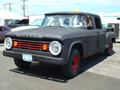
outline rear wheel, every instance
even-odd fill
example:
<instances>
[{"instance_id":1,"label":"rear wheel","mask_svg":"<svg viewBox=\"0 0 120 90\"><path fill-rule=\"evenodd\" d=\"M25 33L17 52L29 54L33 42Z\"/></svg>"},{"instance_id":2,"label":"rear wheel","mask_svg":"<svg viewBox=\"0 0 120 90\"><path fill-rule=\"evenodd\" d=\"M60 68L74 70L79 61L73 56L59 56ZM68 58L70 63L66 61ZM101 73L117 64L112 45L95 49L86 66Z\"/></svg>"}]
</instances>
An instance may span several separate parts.
<instances>
[{"instance_id":1,"label":"rear wheel","mask_svg":"<svg viewBox=\"0 0 120 90\"><path fill-rule=\"evenodd\" d=\"M113 49L113 45L112 41L111 41L108 48L105 49L105 55L109 56L110 55L112 54Z\"/></svg>"},{"instance_id":2,"label":"rear wheel","mask_svg":"<svg viewBox=\"0 0 120 90\"><path fill-rule=\"evenodd\" d=\"M63 66L63 71L64 75L72 78L73 77L74 77L79 73L80 69L80 61L81 61L79 52L77 51L79 50L73 49L71 52L70 57L67 64Z\"/></svg>"},{"instance_id":3,"label":"rear wheel","mask_svg":"<svg viewBox=\"0 0 120 90\"><path fill-rule=\"evenodd\" d=\"M25 69L29 68L29 67L31 63L32 62L26 62L22 60L18 59L14 59L14 62L17 67L21 69Z\"/></svg>"}]
</instances>

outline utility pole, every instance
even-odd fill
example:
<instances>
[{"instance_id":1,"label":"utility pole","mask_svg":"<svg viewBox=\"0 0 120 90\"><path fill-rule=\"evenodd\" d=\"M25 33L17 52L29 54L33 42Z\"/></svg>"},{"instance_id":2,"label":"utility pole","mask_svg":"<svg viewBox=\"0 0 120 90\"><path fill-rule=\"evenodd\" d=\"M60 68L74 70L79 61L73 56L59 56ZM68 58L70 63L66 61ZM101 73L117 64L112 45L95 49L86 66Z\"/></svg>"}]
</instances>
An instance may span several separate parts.
<instances>
[{"instance_id":1,"label":"utility pole","mask_svg":"<svg viewBox=\"0 0 120 90\"><path fill-rule=\"evenodd\" d=\"M9 6L9 11L13 10L12 9L12 6L11 8L12 3L7 3Z\"/></svg>"},{"instance_id":2,"label":"utility pole","mask_svg":"<svg viewBox=\"0 0 120 90\"><path fill-rule=\"evenodd\" d=\"M6 11L6 8L7 4L3 4Z\"/></svg>"},{"instance_id":3,"label":"utility pole","mask_svg":"<svg viewBox=\"0 0 120 90\"><path fill-rule=\"evenodd\" d=\"M23 1L22 10L23 8L23 16L25 16L25 11L26 7L25 2L26 1L28 0L20 0Z\"/></svg>"}]
</instances>

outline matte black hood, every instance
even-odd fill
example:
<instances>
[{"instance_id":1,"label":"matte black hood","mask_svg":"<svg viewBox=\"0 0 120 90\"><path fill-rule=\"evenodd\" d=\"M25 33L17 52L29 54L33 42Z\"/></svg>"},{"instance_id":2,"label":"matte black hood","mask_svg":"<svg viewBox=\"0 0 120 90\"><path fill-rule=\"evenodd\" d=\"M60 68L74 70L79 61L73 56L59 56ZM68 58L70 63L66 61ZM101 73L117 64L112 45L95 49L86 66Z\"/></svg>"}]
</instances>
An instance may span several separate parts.
<instances>
[{"instance_id":1,"label":"matte black hood","mask_svg":"<svg viewBox=\"0 0 120 90\"><path fill-rule=\"evenodd\" d=\"M82 30L78 28L72 28L58 27L40 27L42 28L34 29L30 29L22 31L17 31L8 33L7 35L6 33L6 36L11 37L21 37L36 38L54 38L58 39L63 40L71 38L80 37L80 32L82 36L83 35L85 35L81 33L85 33L87 32L83 32L86 30Z\"/></svg>"}]
</instances>

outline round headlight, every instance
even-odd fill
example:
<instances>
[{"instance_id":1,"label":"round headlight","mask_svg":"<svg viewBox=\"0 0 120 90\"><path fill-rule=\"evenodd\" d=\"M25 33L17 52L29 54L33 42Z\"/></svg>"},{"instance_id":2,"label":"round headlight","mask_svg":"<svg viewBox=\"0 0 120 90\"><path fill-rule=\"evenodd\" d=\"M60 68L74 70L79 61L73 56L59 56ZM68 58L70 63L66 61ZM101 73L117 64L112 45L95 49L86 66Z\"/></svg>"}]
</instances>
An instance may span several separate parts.
<instances>
[{"instance_id":1,"label":"round headlight","mask_svg":"<svg viewBox=\"0 0 120 90\"><path fill-rule=\"evenodd\" d=\"M60 54L62 48L61 44L57 41L52 41L54 42L51 42L49 46L49 50L53 55L57 55Z\"/></svg>"},{"instance_id":2,"label":"round headlight","mask_svg":"<svg viewBox=\"0 0 120 90\"><path fill-rule=\"evenodd\" d=\"M12 46L12 39L8 37L6 39L5 37L4 44L5 48L10 49Z\"/></svg>"}]
</instances>

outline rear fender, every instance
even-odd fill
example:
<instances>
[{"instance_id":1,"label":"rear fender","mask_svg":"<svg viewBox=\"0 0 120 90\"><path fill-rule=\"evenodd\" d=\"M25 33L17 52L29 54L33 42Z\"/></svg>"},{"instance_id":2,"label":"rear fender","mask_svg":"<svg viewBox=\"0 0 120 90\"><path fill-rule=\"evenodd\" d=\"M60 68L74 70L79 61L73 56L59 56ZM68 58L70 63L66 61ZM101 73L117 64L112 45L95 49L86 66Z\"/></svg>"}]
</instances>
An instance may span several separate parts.
<instances>
[{"instance_id":1,"label":"rear fender","mask_svg":"<svg viewBox=\"0 0 120 90\"><path fill-rule=\"evenodd\" d=\"M115 42L115 33L113 32L107 32L106 35L106 46L104 47L108 48L111 42Z\"/></svg>"}]
</instances>

